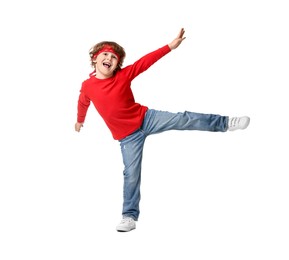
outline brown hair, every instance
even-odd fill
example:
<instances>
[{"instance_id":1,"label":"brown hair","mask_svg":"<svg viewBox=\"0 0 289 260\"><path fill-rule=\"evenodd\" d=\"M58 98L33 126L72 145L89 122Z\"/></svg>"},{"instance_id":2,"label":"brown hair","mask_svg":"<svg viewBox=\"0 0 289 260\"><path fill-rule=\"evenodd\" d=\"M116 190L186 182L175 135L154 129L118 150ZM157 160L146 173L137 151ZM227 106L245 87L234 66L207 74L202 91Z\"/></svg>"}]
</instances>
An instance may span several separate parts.
<instances>
[{"instance_id":1,"label":"brown hair","mask_svg":"<svg viewBox=\"0 0 289 260\"><path fill-rule=\"evenodd\" d=\"M93 62L93 56L106 45L108 45L119 55L119 59L117 67L115 71L115 72L121 69L124 59L126 55L124 48L115 42L109 41L103 41L94 45L89 51L91 65L94 69L95 65L95 62Z\"/></svg>"}]
</instances>

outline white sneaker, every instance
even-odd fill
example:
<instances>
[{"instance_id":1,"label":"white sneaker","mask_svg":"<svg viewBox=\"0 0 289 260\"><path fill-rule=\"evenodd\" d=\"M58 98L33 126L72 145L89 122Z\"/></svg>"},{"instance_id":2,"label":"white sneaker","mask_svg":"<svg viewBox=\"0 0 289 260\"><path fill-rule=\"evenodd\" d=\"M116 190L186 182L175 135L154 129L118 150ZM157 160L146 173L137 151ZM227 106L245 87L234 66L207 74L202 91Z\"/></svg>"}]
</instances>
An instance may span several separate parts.
<instances>
[{"instance_id":1,"label":"white sneaker","mask_svg":"<svg viewBox=\"0 0 289 260\"><path fill-rule=\"evenodd\" d=\"M123 218L120 223L120 224L117 225L116 230L120 232L127 232L132 230L136 228L135 220L133 218L129 217L123 217Z\"/></svg>"},{"instance_id":2,"label":"white sneaker","mask_svg":"<svg viewBox=\"0 0 289 260\"><path fill-rule=\"evenodd\" d=\"M248 126L250 122L250 118L246 116L242 116L244 117L235 117L229 118L228 123L228 130L231 131L237 130L240 129L246 129Z\"/></svg>"}]
</instances>

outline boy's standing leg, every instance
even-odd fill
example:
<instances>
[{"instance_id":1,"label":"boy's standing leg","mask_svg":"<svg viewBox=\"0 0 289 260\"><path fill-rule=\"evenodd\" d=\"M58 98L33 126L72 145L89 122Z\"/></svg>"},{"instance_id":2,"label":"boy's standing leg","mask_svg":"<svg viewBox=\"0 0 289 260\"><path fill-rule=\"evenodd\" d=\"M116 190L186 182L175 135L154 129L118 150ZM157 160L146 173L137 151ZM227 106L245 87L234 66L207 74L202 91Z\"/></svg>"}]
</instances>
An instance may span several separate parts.
<instances>
[{"instance_id":1,"label":"boy's standing leg","mask_svg":"<svg viewBox=\"0 0 289 260\"><path fill-rule=\"evenodd\" d=\"M117 227L117 231L129 231L135 228L135 223L138 219L139 213L140 191L141 175L141 168L143 149L144 142L146 137L141 129L140 129L120 141L120 145L123 159L124 166L123 177L124 175L123 192L123 212L122 210L123 219Z\"/></svg>"}]
</instances>

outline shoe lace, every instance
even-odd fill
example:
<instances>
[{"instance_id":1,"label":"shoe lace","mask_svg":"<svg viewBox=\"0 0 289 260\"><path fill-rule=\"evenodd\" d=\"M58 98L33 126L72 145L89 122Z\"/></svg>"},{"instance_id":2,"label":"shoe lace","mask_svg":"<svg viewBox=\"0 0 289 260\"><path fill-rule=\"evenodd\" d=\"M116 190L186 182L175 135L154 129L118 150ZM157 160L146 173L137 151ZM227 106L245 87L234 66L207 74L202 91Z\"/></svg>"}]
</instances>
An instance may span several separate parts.
<instances>
[{"instance_id":1,"label":"shoe lace","mask_svg":"<svg viewBox=\"0 0 289 260\"><path fill-rule=\"evenodd\" d=\"M125 217L121 220L121 224L129 222L129 223L133 221L134 220L130 217Z\"/></svg>"},{"instance_id":2,"label":"shoe lace","mask_svg":"<svg viewBox=\"0 0 289 260\"><path fill-rule=\"evenodd\" d=\"M234 127L239 124L240 118L236 117L232 117L234 118L230 118L229 125L229 127Z\"/></svg>"}]
</instances>

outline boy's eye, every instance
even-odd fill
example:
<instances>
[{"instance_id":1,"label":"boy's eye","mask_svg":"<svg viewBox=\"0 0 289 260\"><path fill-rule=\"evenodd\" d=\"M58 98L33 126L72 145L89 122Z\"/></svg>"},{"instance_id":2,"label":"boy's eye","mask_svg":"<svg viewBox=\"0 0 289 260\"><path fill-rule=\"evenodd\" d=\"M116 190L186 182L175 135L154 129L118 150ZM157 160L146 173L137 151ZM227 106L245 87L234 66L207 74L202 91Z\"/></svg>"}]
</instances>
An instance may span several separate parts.
<instances>
[{"instance_id":1,"label":"boy's eye","mask_svg":"<svg viewBox=\"0 0 289 260\"><path fill-rule=\"evenodd\" d=\"M110 53L103 52L103 55L108 56L109 54ZM118 58L114 55L111 55L111 58L117 59Z\"/></svg>"}]
</instances>

